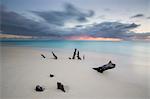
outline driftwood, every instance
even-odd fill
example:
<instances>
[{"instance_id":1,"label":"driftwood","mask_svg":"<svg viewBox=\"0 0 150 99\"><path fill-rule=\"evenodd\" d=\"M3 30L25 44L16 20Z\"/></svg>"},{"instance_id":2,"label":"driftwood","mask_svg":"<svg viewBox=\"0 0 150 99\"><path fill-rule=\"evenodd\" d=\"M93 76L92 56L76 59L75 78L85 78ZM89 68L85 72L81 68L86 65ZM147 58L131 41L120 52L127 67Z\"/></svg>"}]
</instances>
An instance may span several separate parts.
<instances>
[{"instance_id":1,"label":"driftwood","mask_svg":"<svg viewBox=\"0 0 150 99\"><path fill-rule=\"evenodd\" d=\"M54 59L58 59L58 57L54 54L53 50L52 53L54 57Z\"/></svg>"},{"instance_id":2,"label":"driftwood","mask_svg":"<svg viewBox=\"0 0 150 99\"><path fill-rule=\"evenodd\" d=\"M60 91L66 92L64 88L64 85L62 83L58 82L57 83L57 89L62 90Z\"/></svg>"},{"instance_id":3,"label":"driftwood","mask_svg":"<svg viewBox=\"0 0 150 99\"><path fill-rule=\"evenodd\" d=\"M102 73L106 70L110 69L115 68L115 66L117 65L113 64L110 60L109 63L102 66L100 67L94 68L92 68L98 72Z\"/></svg>"},{"instance_id":4,"label":"driftwood","mask_svg":"<svg viewBox=\"0 0 150 99\"><path fill-rule=\"evenodd\" d=\"M75 51L74 51L72 59L75 59L77 49L75 47Z\"/></svg>"},{"instance_id":5,"label":"driftwood","mask_svg":"<svg viewBox=\"0 0 150 99\"><path fill-rule=\"evenodd\" d=\"M85 59L85 55L83 55L83 61Z\"/></svg>"},{"instance_id":6,"label":"driftwood","mask_svg":"<svg viewBox=\"0 0 150 99\"><path fill-rule=\"evenodd\" d=\"M40 92L42 92L46 89L44 88L39 85L37 85L35 89L35 91Z\"/></svg>"},{"instance_id":7,"label":"driftwood","mask_svg":"<svg viewBox=\"0 0 150 99\"><path fill-rule=\"evenodd\" d=\"M78 50L77 55L77 59L81 60L80 54Z\"/></svg>"},{"instance_id":8,"label":"driftwood","mask_svg":"<svg viewBox=\"0 0 150 99\"><path fill-rule=\"evenodd\" d=\"M54 77L54 75L52 74L50 74L50 77Z\"/></svg>"},{"instance_id":9,"label":"driftwood","mask_svg":"<svg viewBox=\"0 0 150 99\"><path fill-rule=\"evenodd\" d=\"M75 59L77 54L77 59L80 60L81 60L80 54L79 50L78 52L76 48L75 48L72 59ZM71 59L70 56L69 59Z\"/></svg>"},{"instance_id":10,"label":"driftwood","mask_svg":"<svg viewBox=\"0 0 150 99\"><path fill-rule=\"evenodd\" d=\"M40 55L44 58L47 58L42 54Z\"/></svg>"}]
</instances>

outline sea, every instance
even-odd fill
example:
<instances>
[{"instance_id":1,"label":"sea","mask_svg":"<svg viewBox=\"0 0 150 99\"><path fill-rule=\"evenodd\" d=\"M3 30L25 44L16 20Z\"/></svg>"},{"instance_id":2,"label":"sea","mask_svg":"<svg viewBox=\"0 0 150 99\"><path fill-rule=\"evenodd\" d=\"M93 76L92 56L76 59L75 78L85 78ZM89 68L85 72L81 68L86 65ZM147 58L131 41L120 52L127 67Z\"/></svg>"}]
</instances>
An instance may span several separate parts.
<instances>
[{"instance_id":1,"label":"sea","mask_svg":"<svg viewBox=\"0 0 150 99\"><path fill-rule=\"evenodd\" d=\"M103 53L112 54L129 55L129 56L134 54L136 56L146 57L150 58L150 42L144 41L116 41L118 42L110 41L83 41L75 40L77 41L71 40L2 40L0 41L1 46L13 46L28 47L45 48L52 48L63 49L68 50L76 48L81 50L84 51L96 52Z\"/></svg>"}]
</instances>

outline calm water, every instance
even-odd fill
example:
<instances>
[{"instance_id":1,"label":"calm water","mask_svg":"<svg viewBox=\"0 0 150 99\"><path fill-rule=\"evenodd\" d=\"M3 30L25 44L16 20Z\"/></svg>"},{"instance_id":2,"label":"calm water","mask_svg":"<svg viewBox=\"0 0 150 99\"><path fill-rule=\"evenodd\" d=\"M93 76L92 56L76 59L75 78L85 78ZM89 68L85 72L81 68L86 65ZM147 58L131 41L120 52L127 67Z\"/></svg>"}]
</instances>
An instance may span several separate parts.
<instances>
[{"instance_id":1,"label":"calm water","mask_svg":"<svg viewBox=\"0 0 150 99\"><path fill-rule=\"evenodd\" d=\"M131 56L129 55L136 56L146 58L150 58L150 42L138 42L128 41L114 42L108 41L110 42L98 41L66 41L60 40L62 41L48 40L6 40L1 42L2 47L4 45L21 46L30 47L47 48L52 48L67 49L71 50L75 48L77 48L84 51L88 51L95 52L111 54L126 55Z\"/></svg>"}]
</instances>

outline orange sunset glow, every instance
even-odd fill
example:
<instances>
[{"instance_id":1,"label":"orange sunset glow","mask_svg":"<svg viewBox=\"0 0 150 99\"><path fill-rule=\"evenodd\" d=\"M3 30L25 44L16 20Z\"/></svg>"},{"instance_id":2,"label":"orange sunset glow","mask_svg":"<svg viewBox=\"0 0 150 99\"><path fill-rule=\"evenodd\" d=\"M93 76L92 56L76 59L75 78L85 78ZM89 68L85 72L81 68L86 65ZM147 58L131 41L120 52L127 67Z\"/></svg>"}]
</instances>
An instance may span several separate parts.
<instances>
[{"instance_id":1,"label":"orange sunset glow","mask_svg":"<svg viewBox=\"0 0 150 99\"><path fill-rule=\"evenodd\" d=\"M84 40L97 41L121 41L123 39L115 38L109 38L99 37L85 36L71 36L73 37L69 37L68 40Z\"/></svg>"}]
</instances>

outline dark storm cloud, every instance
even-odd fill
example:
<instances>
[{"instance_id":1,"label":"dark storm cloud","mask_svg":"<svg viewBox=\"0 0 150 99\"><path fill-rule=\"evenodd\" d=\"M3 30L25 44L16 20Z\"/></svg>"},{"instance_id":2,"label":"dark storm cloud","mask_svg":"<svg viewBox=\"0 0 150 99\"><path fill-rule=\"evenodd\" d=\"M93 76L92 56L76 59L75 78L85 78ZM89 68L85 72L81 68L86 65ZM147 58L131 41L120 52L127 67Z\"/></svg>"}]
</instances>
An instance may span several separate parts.
<instances>
[{"instance_id":1,"label":"dark storm cloud","mask_svg":"<svg viewBox=\"0 0 150 99\"><path fill-rule=\"evenodd\" d=\"M62 11L32 11L32 12L41 17L51 24L60 25L64 25L65 22L70 22L68 21L73 20L81 22L86 22L88 17L90 17L94 15L94 12L90 10L86 12L82 12L81 9L79 9L74 6L70 4L66 3L64 7L65 9Z\"/></svg>"},{"instance_id":2,"label":"dark storm cloud","mask_svg":"<svg viewBox=\"0 0 150 99\"><path fill-rule=\"evenodd\" d=\"M62 24L63 24L68 20L64 18L66 15L66 14L62 17L57 18L55 20L57 21L56 23L52 21L52 23L49 23L51 22L47 20L43 22L44 21L35 21L31 19L28 19L20 14L12 11L7 10L5 7L1 7L0 9L1 15L1 30L0 30L2 34L13 34L18 35L35 36L40 38L45 37L59 39L64 39L67 37L76 36L80 36L84 35L96 37L101 37L127 39L137 38L144 39L150 37L150 33L146 33L142 34L143 33L138 34L131 31L131 30L136 28L140 26L139 24L133 23L130 24L117 22L105 22L96 24L90 24L89 26L83 25L77 25L76 27L72 28L62 28ZM70 7L69 5L65 7L69 7L70 9L65 12L68 13L72 14L71 16L70 14L70 19L75 18L72 16L76 16L77 20L85 20L83 19L78 19L81 14L83 14L83 16L89 17L93 15L93 12L88 14L84 14L79 11L79 13L77 9L77 13L75 10L72 9L76 9L71 5ZM58 22L58 20L59 20L61 24L57 24ZM61 16L62 12L61 13L61 14L57 12L58 16L60 14ZM54 16L56 17L54 14L53 18Z\"/></svg>"},{"instance_id":3,"label":"dark storm cloud","mask_svg":"<svg viewBox=\"0 0 150 99\"><path fill-rule=\"evenodd\" d=\"M150 32L146 32L148 33L135 33L134 36L135 38L142 39L150 39Z\"/></svg>"},{"instance_id":4,"label":"dark storm cloud","mask_svg":"<svg viewBox=\"0 0 150 99\"><path fill-rule=\"evenodd\" d=\"M130 31L131 30L137 28L139 26L141 26L134 23L130 24L121 23L117 22L104 22L102 23L96 24L91 27L87 27L87 28L83 30L84 32L88 33L88 35L96 37L105 37L109 38L107 37L112 38L126 38L130 36L131 36Z\"/></svg>"},{"instance_id":5,"label":"dark storm cloud","mask_svg":"<svg viewBox=\"0 0 150 99\"><path fill-rule=\"evenodd\" d=\"M10 11L5 7L1 7L0 11L1 13L1 30L3 34L11 34L20 35L35 36L58 36L60 35L55 32L61 32L61 30L57 29L57 27L50 24L45 23L43 22L39 22L29 19L28 19L25 17L15 12L11 11Z\"/></svg>"},{"instance_id":6,"label":"dark storm cloud","mask_svg":"<svg viewBox=\"0 0 150 99\"><path fill-rule=\"evenodd\" d=\"M131 16L131 18L139 18L144 17L144 14L138 14Z\"/></svg>"}]
</instances>

